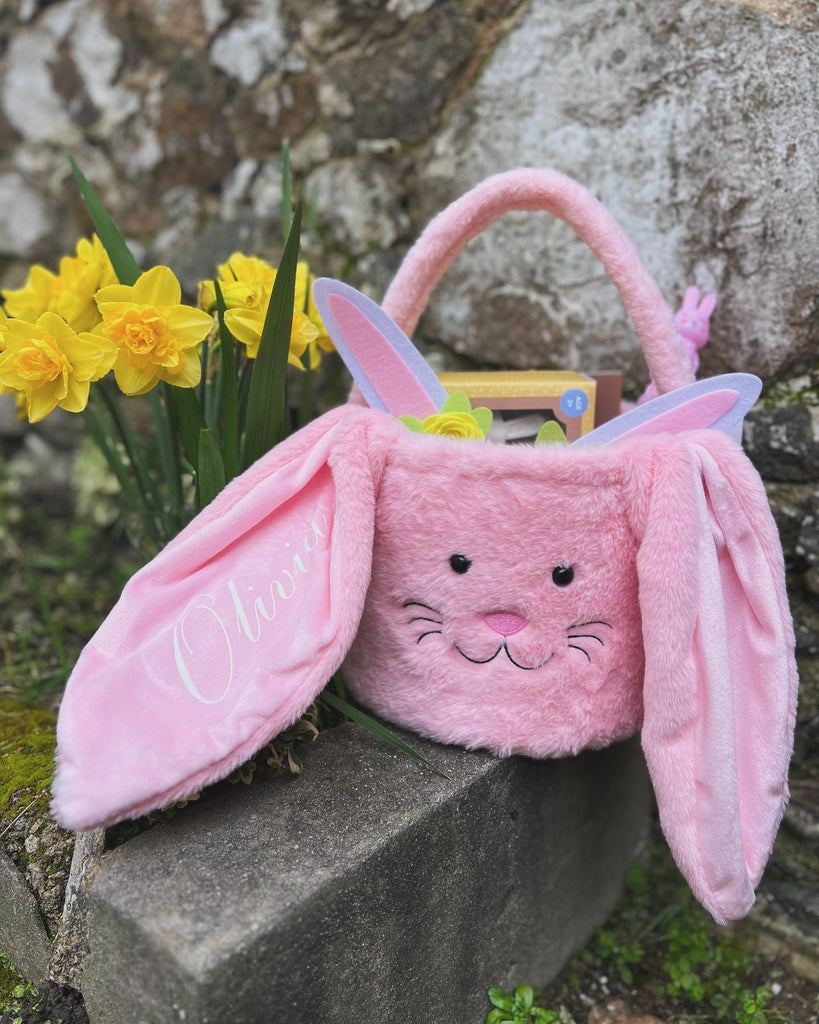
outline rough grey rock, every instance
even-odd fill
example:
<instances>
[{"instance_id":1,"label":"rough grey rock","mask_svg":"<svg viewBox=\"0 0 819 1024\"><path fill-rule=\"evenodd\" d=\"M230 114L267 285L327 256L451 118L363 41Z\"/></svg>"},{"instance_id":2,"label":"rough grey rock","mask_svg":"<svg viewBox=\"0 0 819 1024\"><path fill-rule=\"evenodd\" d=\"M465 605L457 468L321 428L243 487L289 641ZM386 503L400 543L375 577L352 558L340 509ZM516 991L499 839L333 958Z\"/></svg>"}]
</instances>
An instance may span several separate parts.
<instances>
[{"instance_id":1,"label":"rough grey rock","mask_svg":"<svg viewBox=\"0 0 819 1024\"><path fill-rule=\"evenodd\" d=\"M51 945L34 896L13 862L4 851L0 848L0 949L8 956L9 960L19 973L37 983L47 978Z\"/></svg>"},{"instance_id":2,"label":"rough grey rock","mask_svg":"<svg viewBox=\"0 0 819 1024\"><path fill-rule=\"evenodd\" d=\"M86 920L89 888L103 852L105 839L105 828L99 828L87 832L77 833L65 894L65 900L60 924L51 953L50 966L50 976L52 980L79 990L81 986L82 972L88 949L88 938Z\"/></svg>"},{"instance_id":3,"label":"rough grey rock","mask_svg":"<svg viewBox=\"0 0 819 1024\"><path fill-rule=\"evenodd\" d=\"M779 532L786 564L800 569L804 569L804 558L797 554L797 546L804 519L808 514L816 489L813 483L770 483L766 481L765 487L773 516Z\"/></svg>"},{"instance_id":4,"label":"rough grey rock","mask_svg":"<svg viewBox=\"0 0 819 1024\"><path fill-rule=\"evenodd\" d=\"M745 419L743 434L743 447L764 480L784 482L809 482L819 480L819 408L802 405L795 405L778 408L767 408L758 406L749 411Z\"/></svg>"},{"instance_id":5,"label":"rough grey rock","mask_svg":"<svg viewBox=\"0 0 819 1024\"><path fill-rule=\"evenodd\" d=\"M748 369L768 379L790 364L814 358L819 338L819 303L809 254L819 245L819 136L813 129L819 115L819 63L814 58L819 9L811 2L778 3L773 0L692 0L676 3L541 0L531 5L492 54L477 85L468 92L420 158L415 205L419 226L441 206L487 175L518 164L556 166L585 184L607 205L628 232L671 305L677 304L689 282L720 292L710 343L703 355L703 373ZM615 291L604 279L600 265L564 225L556 226L545 214L508 217L462 256L433 301L425 329L464 354L512 366L564 365L573 368L623 368L645 380L645 370Z\"/></svg>"},{"instance_id":6,"label":"rough grey rock","mask_svg":"<svg viewBox=\"0 0 819 1024\"><path fill-rule=\"evenodd\" d=\"M547 981L609 911L621 890L624 870L646 830L649 800L642 755L635 741L560 761L504 760L411 739L451 779L443 779L350 725L326 732L305 754L305 770L300 777L221 789L104 858L91 889L89 911L90 955L85 965L83 992L92 1023L265 1024L275 1018L294 1024L382 1024L386 1021L423 1020L429 1024L482 1019L488 986Z\"/></svg>"},{"instance_id":7,"label":"rough grey rock","mask_svg":"<svg viewBox=\"0 0 819 1024\"><path fill-rule=\"evenodd\" d=\"M332 162L321 167L310 176L307 183L307 192L315 197L316 208L319 215L332 231L334 240L347 252L358 256L373 250L388 250L408 227L408 219L396 198L396 184L392 176L381 166L361 160L350 159Z\"/></svg>"},{"instance_id":8,"label":"rough grey rock","mask_svg":"<svg viewBox=\"0 0 819 1024\"><path fill-rule=\"evenodd\" d=\"M819 493L815 493L812 498L807 513L802 521L796 549L796 553L804 558L811 569L819 565Z\"/></svg>"}]
</instances>

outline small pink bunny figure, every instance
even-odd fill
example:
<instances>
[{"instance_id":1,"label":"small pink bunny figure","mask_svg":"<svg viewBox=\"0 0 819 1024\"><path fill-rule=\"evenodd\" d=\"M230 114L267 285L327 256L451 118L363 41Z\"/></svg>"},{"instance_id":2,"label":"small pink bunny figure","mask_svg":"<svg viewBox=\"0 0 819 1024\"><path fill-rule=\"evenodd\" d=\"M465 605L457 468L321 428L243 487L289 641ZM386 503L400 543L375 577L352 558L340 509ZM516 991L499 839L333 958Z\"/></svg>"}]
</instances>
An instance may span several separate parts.
<instances>
[{"instance_id":1,"label":"small pink bunny figure","mask_svg":"<svg viewBox=\"0 0 819 1024\"><path fill-rule=\"evenodd\" d=\"M675 313L674 320L693 370L696 374L699 367L699 351L707 342L709 334L710 317L717 303L717 296L713 293L705 295L700 304L700 290L692 285L686 289L681 308ZM652 380L636 404L640 404L658 397L658 391Z\"/></svg>"}]
</instances>

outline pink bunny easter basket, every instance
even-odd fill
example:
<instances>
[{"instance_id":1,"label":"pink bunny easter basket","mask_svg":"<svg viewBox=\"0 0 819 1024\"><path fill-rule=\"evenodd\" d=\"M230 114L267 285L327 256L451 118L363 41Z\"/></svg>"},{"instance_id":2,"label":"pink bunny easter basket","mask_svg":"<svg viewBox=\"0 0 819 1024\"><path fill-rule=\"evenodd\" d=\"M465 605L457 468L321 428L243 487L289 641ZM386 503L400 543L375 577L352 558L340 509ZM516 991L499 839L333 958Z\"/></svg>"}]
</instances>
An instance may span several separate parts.
<instances>
[{"instance_id":1,"label":"pink bunny easter basket","mask_svg":"<svg viewBox=\"0 0 819 1024\"><path fill-rule=\"evenodd\" d=\"M734 438L760 383L740 373L696 384L671 312L619 226L589 192L561 174L547 169L514 171L487 180L435 218L405 260L380 308L343 284L316 282L316 304L370 407L350 404L327 413L267 454L231 484L125 588L120 601L86 647L69 682L59 721L54 813L69 828L84 829L154 809L222 777L300 715L339 665L354 696L378 715L433 739L499 753L558 758L640 732L666 838L695 895L719 922L748 912L785 807L797 684L780 543L761 481ZM439 277L468 240L509 209L546 210L566 220L599 257L632 317L660 395L570 445L504 445L411 432L396 416L437 416L446 394L408 337Z\"/></svg>"}]
</instances>

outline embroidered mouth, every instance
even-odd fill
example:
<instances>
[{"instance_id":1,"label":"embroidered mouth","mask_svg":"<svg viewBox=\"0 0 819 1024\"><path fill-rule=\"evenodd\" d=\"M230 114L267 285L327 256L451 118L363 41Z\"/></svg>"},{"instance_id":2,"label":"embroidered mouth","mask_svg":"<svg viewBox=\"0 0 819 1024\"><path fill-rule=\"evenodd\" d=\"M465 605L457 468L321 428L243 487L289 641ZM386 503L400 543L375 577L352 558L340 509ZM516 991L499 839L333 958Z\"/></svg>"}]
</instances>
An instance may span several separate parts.
<instances>
[{"instance_id":1,"label":"embroidered mouth","mask_svg":"<svg viewBox=\"0 0 819 1024\"><path fill-rule=\"evenodd\" d=\"M481 665L491 663L503 649L509 661L516 667L524 671L532 671L541 668L551 660L554 655L554 651L543 661L537 665L529 666L525 666L515 661L510 652L505 637L494 652L488 659L473 659L468 655L456 644L453 645L456 651L464 658L471 663Z\"/></svg>"}]
</instances>

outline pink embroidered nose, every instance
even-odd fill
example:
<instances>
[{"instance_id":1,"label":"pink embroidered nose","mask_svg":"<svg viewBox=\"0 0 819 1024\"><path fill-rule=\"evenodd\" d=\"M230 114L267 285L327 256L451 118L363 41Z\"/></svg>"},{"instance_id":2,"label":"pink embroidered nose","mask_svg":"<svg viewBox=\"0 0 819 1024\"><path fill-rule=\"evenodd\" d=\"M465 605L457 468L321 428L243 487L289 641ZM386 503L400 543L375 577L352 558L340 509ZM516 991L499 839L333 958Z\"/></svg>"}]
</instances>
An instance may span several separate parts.
<instances>
[{"instance_id":1,"label":"pink embroidered nose","mask_svg":"<svg viewBox=\"0 0 819 1024\"><path fill-rule=\"evenodd\" d=\"M527 625L527 620L523 617L513 613L507 612L498 612L484 616L483 621L494 631L504 636L513 635Z\"/></svg>"}]
</instances>

